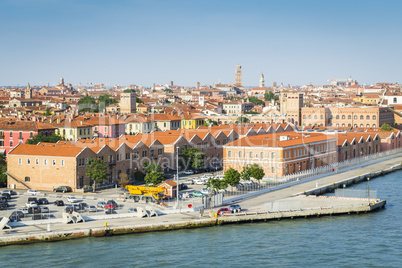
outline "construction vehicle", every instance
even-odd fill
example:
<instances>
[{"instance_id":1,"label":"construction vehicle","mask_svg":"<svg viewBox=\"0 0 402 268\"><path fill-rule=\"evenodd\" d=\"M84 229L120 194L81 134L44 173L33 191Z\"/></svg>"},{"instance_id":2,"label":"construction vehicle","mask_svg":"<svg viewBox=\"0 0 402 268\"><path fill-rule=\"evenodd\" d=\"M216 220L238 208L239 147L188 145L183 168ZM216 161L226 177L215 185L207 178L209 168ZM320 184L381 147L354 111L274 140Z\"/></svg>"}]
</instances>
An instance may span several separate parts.
<instances>
[{"instance_id":1,"label":"construction vehicle","mask_svg":"<svg viewBox=\"0 0 402 268\"><path fill-rule=\"evenodd\" d=\"M146 202L158 202L164 198L164 193L166 189L162 187L154 187L140 186L128 185L125 187L129 192L129 198L134 199L135 202L140 202L138 201L142 200Z\"/></svg>"}]
</instances>

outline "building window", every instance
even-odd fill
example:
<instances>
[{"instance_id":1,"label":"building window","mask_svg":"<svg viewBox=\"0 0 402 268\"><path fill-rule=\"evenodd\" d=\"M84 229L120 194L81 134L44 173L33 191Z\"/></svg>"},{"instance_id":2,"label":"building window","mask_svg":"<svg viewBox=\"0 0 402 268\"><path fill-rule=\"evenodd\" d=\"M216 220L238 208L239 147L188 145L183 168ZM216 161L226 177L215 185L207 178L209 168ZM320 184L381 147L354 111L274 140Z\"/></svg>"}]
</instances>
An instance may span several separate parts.
<instances>
[{"instance_id":1,"label":"building window","mask_svg":"<svg viewBox=\"0 0 402 268\"><path fill-rule=\"evenodd\" d=\"M89 163L89 159L87 158L85 158L85 164L88 164Z\"/></svg>"},{"instance_id":2,"label":"building window","mask_svg":"<svg viewBox=\"0 0 402 268\"><path fill-rule=\"evenodd\" d=\"M158 155L162 155L163 151L162 149L158 149Z\"/></svg>"},{"instance_id":3,"label":"building window","mask_svg":"<svg viewBox=\"0 0 402 268\"><path fill-rule=\"evenodd\" d=\"M139 157L139 156L138 152L134 152L133 155L133 159L138 159Z\"/></svg>"},{"instance_id":4,"label":"building window","mask_svg":"<svg viewBox=\"0 0 402 268\"><path fill-rule=\"evenodd\" d=\"M10 138L13 138L13 133L14 132L10 131Z\"/></svg>"},{"instance_id":5,"label":"building window","mask_svg":"<svg viewBox=\"0 0 402 268\"><path fill-rule=\"evenodd\" d=\"M27 162L27 164L30 165L31 161L28 157Z\"/></svg>"},{"instance_id":6,"label":"building window","mask_svg":"<svg viewBox=\"0 0 402 268\"><path fill-rule=\"evenodd\" d=\"M357 114L356 116L355 114L354 119L357 120L358 118Z\"/></svg>"},{"instance_id":7,"label":"building window","mask_svg":"<svg viewBox=\"0 0 402 268\"><path fill-rule=\"evenodd\" d=\"M38 165L39 165L39 159L35 159L35 164Z\"/></svg>"},{"instance_id":8,"label":"building window","mask_svg":"<svg viewBox=\"0 0 402 268\"><path fill-rule=\"evenodd\" d=\"M230 151L228 151L228 157L232 157L232 152Z\"/></svg>"},{"instance_id":9,"label":"building window","mask_svg":"<svg viewBox=\"0 0 402 268\"><path fill-rule=\"evenodd\" d=\"M18 164L22 164L22 158L19 158L18 160Z\"/></svg>"},{"instance_id":10,"label":"building window","mask_svg":"<svg viewBox=\"0 0 402 268\"><path fill-rule=\"evenodd\" d=\"M56 166L56 160L52 160L52 165L55 166Z\"/></svg>"},{"instance_id":11,"label":"building window","mask_svg":"<svg viewBox=\"0 0 402 268\"><path fill-rule=\"evenodd\" d=\"M107 127L104 127L104 132L107 133Z\"/></svg>"},{"instance_id":12,"label":"building window","mask_svg":"<svg viewBox=\"0 0 402 268\"><path fill-rule=\"evenodd\" d=\"M362 114L360 117L360 120L364 120L364 116Z\"/></svg>"},{"instance_id":13,"label":"building window","mask_svg":"<svg viewBox=\"0 0 402 268\"><path fill-rule=\"evenodd\" d=\"M64 166L65 164L65 160L61 160L61 166Z\"/></svg>"},{"instance_id":14,"label":"building window","mask_svg":"<svg viewBox=\"0 0 402 268\"><path fill-rule=\"evenodd\" d=\"M342 115L342 118L343 120L346 119L345 115Z\"/></svg>"},{"instance_id":15,"label":"building window","mask_svg":"<svg viewBox=\"0 0 402 268\"><path fill-rule=\"evenodd\" d=\"M240 150L239 155L239 157L242 157L242 152Z\"/></svg>"},{"instance_id":16,"label":"building window","mask_svg":"<svg viewBox=\"0 0 402 268\"><path fill-rule=\"evenodd\" d=\"M25 178L25 182L30 182L30 177L26 176Z\"/></svg>"},{"instance_id":17,"label":"building window","mask_svg":"<svg viewBox=\"0 0 402 268\"><path fill-rule=\"evenodd\" d=\"M250 152L249 155L250 158L253 158L253 152Z\"/></svg>"},{"instance_id":18,"label":"building window","mask_svg":"<svg viewBox=\"0 0 402 268\"><path fill-rule=\"evenodd\" d=\"M44 164L46 167L47 163L47 159L44 159Z\"/></svg>"},{"instance_id":19,"label":"building window","mask_svg":"<svg viewBox=\"0 0 402 268\"><path fill-rule=\"evenodd\" d=\"M374 114L372 118L374 119L372 120L376 120L376 116Z\"/></svg>"},{"instance_id":20,"label":"building window","mask_svg":"<svg viewBox=\"0 0 402 268\"><path fill-rule=\"evenodd\" d=\"M271 173L275 173L275 167L272 166L271 169Z\"/></svg>"},{"instance_id":21,"label":"building window","mask_svg":"<svg viewBox=\"0 0 402 268\"><path fill-rule=\"evenodd\" d=\"M366 117L366 120L370 120L370 116L368 114Z\"/></svg>"},{"instance_id":22,"label":"building window","mask_svg":"<svg viewBox=\"0 0 402 268\"><path fill-rule=\"evenodd\" d=\"M262 152L260 152L260 158L263 159L264 157L264 153Z\"/></svg>"},{"instance_id":23,"label":"building window","mask_svg":"<svg viewBox=\"0 0 402 268\"><path fill-rule=\"evenodd\" d=\"M351 120L352 118L352 116L350 114L348 117L348 120Z\"/></svg>"},{"instance_id":24,"label":"building window","mask_svg":"<svg viewBox=\"0 0 402 268\"><path fill-rule=\"evenodd\" d=\"M30 138L34 137L33 136L33 132L30 132Z\"/></svg>"}]
</instances>

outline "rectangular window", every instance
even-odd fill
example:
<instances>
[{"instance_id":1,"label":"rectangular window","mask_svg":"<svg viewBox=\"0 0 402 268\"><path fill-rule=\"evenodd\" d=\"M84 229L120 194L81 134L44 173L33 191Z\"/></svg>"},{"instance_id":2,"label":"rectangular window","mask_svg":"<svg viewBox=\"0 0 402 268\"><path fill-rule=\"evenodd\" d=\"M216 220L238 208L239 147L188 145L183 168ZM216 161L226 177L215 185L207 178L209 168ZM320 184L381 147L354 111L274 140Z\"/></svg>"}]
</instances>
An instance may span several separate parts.
<instances>
[{"instance_id":1,"label":"rectangular window","mask_svg":"<svg viewBox=\"0 0 402 268\"><path fill-rule=\"evenodd\" d=\"M52 165L55 166L56 166L56 160L52 160Z\"/></svg>"},{"instance_id":2,"label":"rectangular window","mask_svg":"<svg viewBox=\"0 0 402 268\"><path fill-rule=\"evenodd\" d=\"M158 155L162 155L162 149L158 149Z\"/></svg>"},{"instance_id":3,"label":"rectangular window","mask_svg":"<svg viewBox=\"0 0 402 268\"><path fill-rule=\"evenodd\" d=\"M33 132L30 132L30 138L34 137L33 136Z\"/></svg>"},{"instance_id":4,"label":"rectangular window","mask_svg":"<svg viewBox=\"0 0 402 268\"><path fill-rule=\"evenodd\" d=\"M39 165L39 159L35 159L35 164L38 165Z\"/></svg>"},{"instance_id":5,"label":"rectangular window","mask_svg":"<svg viewBox=\"0 0 402 268\"><path fill-rule=\"evenodd\" d=\"M107 127L104 127L104 132L107 133Z\"/></svg>"},{"instance_id":6,"label":"rectangular window","mask_svg":"<svg viewBox=\"0 0 402 268\"><path fill-rule=\"evenodd\" d=\"M30 165L31 161L28 157L27 162L27 164Z\"/></svg>"},{"instance_id":7,"label":"rectangular window","mask_svg":"<svg viewBox=\"0 0 402 268\"><path fill-rule=\"evenodd\" d=\"M47 163L47 159L44 159L44 164L46 167Z\"/></svg>"},{"instance_id":8,"label":"rectangular window","mask_svg":"<svg viewBox=\"0 0 402 268\"><path fill-rule=\"evenodd\" d=\"M18 164L22 164L22 158L19 158L18 160Z\"/></svg>"},{"instance_id":9,"label":"rectangular window","mask_svg":"<svg viewBox=\"0 0 402 268\"><path fill-rule=\"evenodd\" d=\"M61 166L64 166L65 164L65 160L61 160Z\"/></svg>"},{"instance_id":10,"label":"rectangular window","mask_svg":"<svg viewBox=\"0 0 402 268\"><path fill-rule=\"evenodd\" d=\"M22 136L22 131L19 131L19 139L20 139L24 138Z\"/></svg>"},{"instance_id":11,"label":"rectangular window","mask_svg":"<svg viewBox=\"0 0 402 268\"><path fill-rule=\"evenodd\" d=\"M88 158L85 158L85 164L88 164L89 161Z\"/></svg>"},{"instance_id":12,"label":"rectangular window","mask_svg":"<svg viewBox=\"0 0 402 268\"><path fill-rule=\"evenodd\" d=\"M10 141L10 147L13 147L13 141Z\"/></svg>"},{"instance_id":13,"label":"rectangular window","mask_svg":"<svg viewBox=\"0 0 402 268\"><path fill-rule=\"evenodd\" d=\"M14 132L10 131L10 138L13 138L13 133Z\"/></svg>"},{"instance_id":14,"label":"rectangular window","mask_svg":"<svg viewBox=\"0 0 402 268\"><path fill-rule=\"evenodd\" d=\"M25 182L30 182L30 177L26 176L28 177L25 177Z\"/></svg>"}]
</instances>

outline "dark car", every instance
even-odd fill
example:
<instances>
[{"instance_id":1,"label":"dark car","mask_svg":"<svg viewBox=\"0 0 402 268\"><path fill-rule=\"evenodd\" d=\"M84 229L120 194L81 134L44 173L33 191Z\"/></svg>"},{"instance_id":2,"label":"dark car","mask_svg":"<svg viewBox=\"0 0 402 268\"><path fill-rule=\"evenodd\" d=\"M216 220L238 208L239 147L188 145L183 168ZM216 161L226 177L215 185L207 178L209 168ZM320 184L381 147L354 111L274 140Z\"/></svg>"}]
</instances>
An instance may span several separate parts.
<instances>
[{"instance_id":1,"label":"dark car","mask_svg":"<svg viewBox=\"0 0 402 268\"><path fill-rule=\"evenodd\" d=\"M48 202L47 198L39 198L38 201L39 206L40 205L45 204L49 204L49 200Z\"/></svg>"},{"instance_id":2,"label":"dark car","mask_svg":"<svg viewBox=\"0 0 402 268\"><path fill-rule=\"evenodd\" d=\"M9 207L9 205L7 201L8 200L3 199L2 201L0 198L0 205L4 205L5 207Z\"/></svg>"},{"instance_id":3,"label":"dark car","mask_svg":"<svg viewBox=\"0 0 402 268\"><path fill-rule=\"evenodd\" d=\"M47 219L50 217L46 214L37 214L32 216L32 220L38 220Z\"/></svg>"},{"instance_id":4,"label":"dark car","mask_svg":"<svg viewBox=\"0 0 402 268\"><path fill-rule=\"evenodd\" d=\"M36 197L29 197L28 199L28 203L32 201L36 203L37 205L39 201L38 200Z\"/></svg>"},{"instance_id":5,"label":"dark car","mask_svg":"<svg viewBox=\"0 0 402 268\"><path fill-rule=\"evenodd\" d=\"M7 198L5 199L9 200L11 199L11 195L8 193L2 193L2 195L0 196Z\"/></svg>"},{"instance_id":6,"label":"dark car","mask_svg":"<svg viewBox=\"0 0 402 268\"><path fill-rule=\"evenodd\" d=\"M21 211L13 211L11 214L11 216L16 216L20 218L24 218L25 214Z\"/></svg>"},{"instance_id":7,"label":"dark car","mask_svg":"<svg viewBox=\"0 0 402 268\"><path fill-rule=\"evenodd\" d=\"M113 209L107 209L106 211L105 209L105 214L117 214L117 212Z\"/></svg>"},{"instance_id":8,"label":"dark car","mask_svg":"<svg viewBox=\"0 0 402 268\"><path fill-rule=\"evenodd\" d=\"M6 210L7 208L7 206L5 204L1 203L0 204L0 210Z\"/></svg>"},{"instance_id":9,"label":"dark car","mask_svg":"<svg viewBox=\"0 0 402 268\"><path fill-rule=\"evenodd\" d=\"M21 218L17 215L11 215L9 218L11 222L16 222L21 221Z\"/></svg>"},{"instance_id":10,"label":"dark car","mask_svg":"<svg viewBox=\"0 0 402 268\"><path fill-rule=\"evenodd\" d=\"M179 186L179 191L182 190L188 189L188 186L186 184L182 183L180 183Z\"/></svg>"},{"instance_id":11,"label":"dark car","mask_svg":"<svg viewBox=\"0 0 402 268\"><path fill-rule=\"evenodd\" d=\"M60 192L64 193L68 192L72 192L72 191L71 187L67 186L61 186L57 187L55 190L54 188L54 192Z\"/></svg>"},{"instance_id":12,"label":"dark car","mask_svg":"<svg viewBox=\"0 0 402 268\"><path fill-rule=\"evenodd\" d=\"M63 200L56 200L53 204L57 206L64 206L64 204Z\"/></svg>"},{"instance_id":13,"label":"dark car","mask_svg":"<svg viewBox=\"0 0 402 268\"><path fill-rule=\"evenodd\" d=\"M78 203L77 205L79 206L79 210L87 210L89 206L87 205L89 204L83 203Z\"/></svg>"},{"instance_id":14,"label":"dark car","mask_svg":"<svg viewBox=\"0 0 402 268\"><path fill-rule=\"evenodd\" d=\"M0 201L6 201L9 200L5 197L3 196L0 196Z\"/></svg>"},{"instance_id":15,"label":"dark car","mask_svg":"<svg viewBox=\"0 0 402 268\"><path fill-rule=\"evenodd\" d=\"M36 214L41 213L41 208L39 207L29 207L28 209L28 213L31 214Z\"/></svg>"},{"instance_id":16,"label":"dark car","mask_svg":"<svg viewBox=\"0 0 402 268\"><path fill-rule=\"evenodd\" d=\"M112 204L116 209L118 206L118 204L113 200L109 200L108 199L107 204Z\"/></svg>"}]
</instances>

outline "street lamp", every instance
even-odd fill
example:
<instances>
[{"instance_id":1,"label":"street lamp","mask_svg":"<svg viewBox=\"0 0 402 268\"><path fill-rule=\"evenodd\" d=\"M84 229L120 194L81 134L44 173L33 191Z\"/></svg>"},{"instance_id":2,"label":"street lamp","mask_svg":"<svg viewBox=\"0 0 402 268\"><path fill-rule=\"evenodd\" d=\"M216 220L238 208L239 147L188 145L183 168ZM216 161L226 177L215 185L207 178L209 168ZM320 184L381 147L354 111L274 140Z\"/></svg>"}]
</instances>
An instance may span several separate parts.
<instances>
[{"instance_id":1,"label":"street lamp","mask_svg":"<svg viewBox=\"0 0 402 268\"><path fill-rule=\"evenodd\" d=\"M369 182L370 178L367 178L368 184L367 185L368 191L367 189L368 193L368 203L370 207L370 193Z\"/></svg>"}]
</instances>

